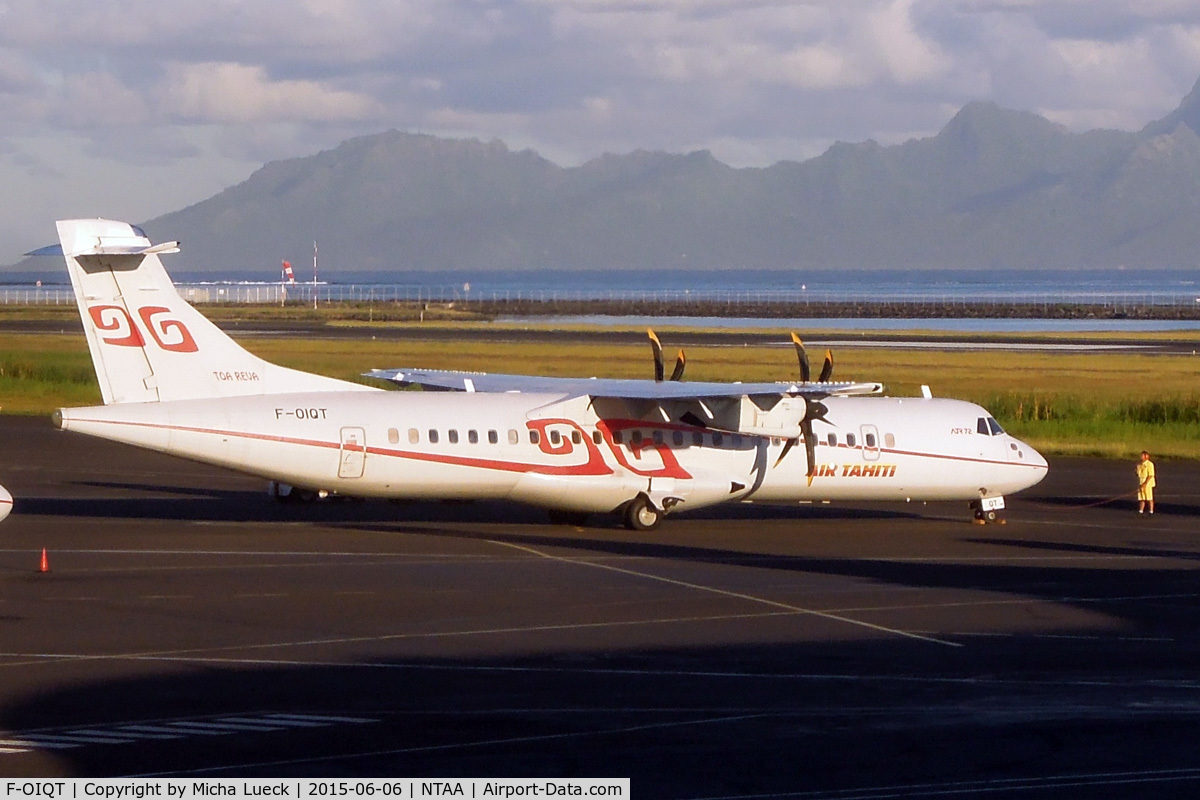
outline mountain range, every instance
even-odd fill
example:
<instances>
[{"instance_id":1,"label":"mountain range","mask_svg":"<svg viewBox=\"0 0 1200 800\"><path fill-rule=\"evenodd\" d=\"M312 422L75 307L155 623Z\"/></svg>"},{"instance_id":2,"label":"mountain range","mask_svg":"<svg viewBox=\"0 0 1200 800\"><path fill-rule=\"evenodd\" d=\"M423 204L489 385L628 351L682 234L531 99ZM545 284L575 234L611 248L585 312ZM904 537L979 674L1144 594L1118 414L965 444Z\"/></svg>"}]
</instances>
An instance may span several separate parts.
<instances>
[{"instance_id":1,"label":"mountain range","mask_svg":"<svg viewBox=\"0 0 1200 800\"><path fill-rule=\"evenodd\" d=\"M350 271L440 270L721 269L967 269L1196 268L1200 260L1200 81L1175 111L1134 133L1103 129L1078 134L1034 114L976 101L965 106L934 136L891 146L838 143L816 158L758 168L732 168L705 151L682 154L643 151L601 156L576 167L561 167L529 150L513 151L500 141L456 140L393 131L356 138L313 156L268 163L245 181L197 204L148 221L144 226L154 241L180 239L184 251L171 259L172 270L271 271L284 257L303 265L318 240L322 265Z\"/></svg>"}]
</instances>

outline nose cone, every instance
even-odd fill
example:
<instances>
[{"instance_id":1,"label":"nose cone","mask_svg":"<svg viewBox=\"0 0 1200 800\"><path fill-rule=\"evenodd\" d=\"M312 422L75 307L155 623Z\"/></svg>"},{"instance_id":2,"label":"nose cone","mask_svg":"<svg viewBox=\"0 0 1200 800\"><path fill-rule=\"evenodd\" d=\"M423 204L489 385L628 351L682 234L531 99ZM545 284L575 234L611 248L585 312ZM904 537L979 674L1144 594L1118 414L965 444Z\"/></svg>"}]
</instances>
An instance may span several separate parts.
<instances>
[{"instance_id":1,"label":"nose cone","mask_svg":"<svg viewBox=\"0 0 1200 800\"><path fill-rule=\"evenodd\" d=\"M1028 466L1028 481L1020 488L1027 488L1035 485L1045 478L1048 472L1048 462L1037 450L1022 441L1013 439L1017 446L1018 452L1022 454L1022 463Z\"/></svg>"}]
</instances>

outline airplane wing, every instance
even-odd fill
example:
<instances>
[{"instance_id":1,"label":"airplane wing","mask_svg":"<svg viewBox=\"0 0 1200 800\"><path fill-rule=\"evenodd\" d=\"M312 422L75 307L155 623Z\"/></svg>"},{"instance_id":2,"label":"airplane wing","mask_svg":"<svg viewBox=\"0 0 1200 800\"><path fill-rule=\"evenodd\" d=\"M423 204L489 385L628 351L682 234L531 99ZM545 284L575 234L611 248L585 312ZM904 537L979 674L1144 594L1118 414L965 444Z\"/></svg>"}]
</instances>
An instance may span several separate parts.
<instances>
[{"instance_id":1,"label":"airplane wing","mask_svg":"<svg viewBox=\"0 0 1200 800\"><path fill-rule=\"evenodd\" d=\"M682 381L654 381L643 379L572 378L457 371L425 370L400 368L371 370L363 376L392 382L404 386L420 386L426 389L473 392L559 393L568 396L654 401L738 398L749 396L818 397L878 394L883 390L882 384L875 382L762 382L758 383Z\"/></svg>"}]
</instances>

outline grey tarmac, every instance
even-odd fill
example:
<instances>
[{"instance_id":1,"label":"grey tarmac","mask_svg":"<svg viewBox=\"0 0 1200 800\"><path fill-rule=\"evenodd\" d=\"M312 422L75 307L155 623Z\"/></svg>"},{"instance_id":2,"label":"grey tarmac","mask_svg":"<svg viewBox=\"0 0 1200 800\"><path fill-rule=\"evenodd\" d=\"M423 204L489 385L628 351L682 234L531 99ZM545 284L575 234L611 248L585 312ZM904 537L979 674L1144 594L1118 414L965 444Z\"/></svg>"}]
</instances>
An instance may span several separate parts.
<instances>
[{"instance_id":1,"label":"grey tarmac","mask_svg":"<svg viewBox=\"0 0 1200 800\"><path fill-rule=\"evenodd\" d=\"M652 534L633 533L604 517L583 528L551 525L540 510L502 503L270 502L261 480L54 430L47 419L0 416L0 480L17 499L13 515L0 524L0 777L119 776L629 777L638 798L1179 797L1200 791L1200 464L1160 461L1158 514L1139 519L1126 497L1134 482L1132 463L1057 458L1045 483L1009 501L1008 525L976 526L962 503L721 507L671 518Z\"/></svg>"}]
</instances>

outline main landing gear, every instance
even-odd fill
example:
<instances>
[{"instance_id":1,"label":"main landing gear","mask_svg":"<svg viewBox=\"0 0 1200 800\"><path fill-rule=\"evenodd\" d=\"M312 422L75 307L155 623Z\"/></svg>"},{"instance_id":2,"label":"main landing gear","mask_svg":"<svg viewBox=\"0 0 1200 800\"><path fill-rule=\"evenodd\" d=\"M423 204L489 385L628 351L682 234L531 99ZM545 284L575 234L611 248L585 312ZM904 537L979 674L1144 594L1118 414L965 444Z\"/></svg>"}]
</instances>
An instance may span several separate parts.
<instances>
[{"instance_id":1,"label":"main landing gear","mask_svg":"<svg viewBox=\"0 0 1200 800\"><path fill-rule=\"evenodd\" d=\"M665 514L659 509L644 495L639 495L624 506L623 513L623 519L625 526L631 530L642 532L653 531L659 527Z\"/></svg>"},{"instance_id":2,"label":"main landing gear","mask_svg":"<svg viewBox=\"0 0 1200 800\"><path fill-rule=\"evenodd\" d=\"M634 531L643 532L653 531L661 525L665 512L654 505L646 495L640 495L621 506L617 512L626 528ZM551 524L578 527L585 525L590 515L585 512L577 512L552 509L547 512Z\"/></svg>"}]
</instances>

